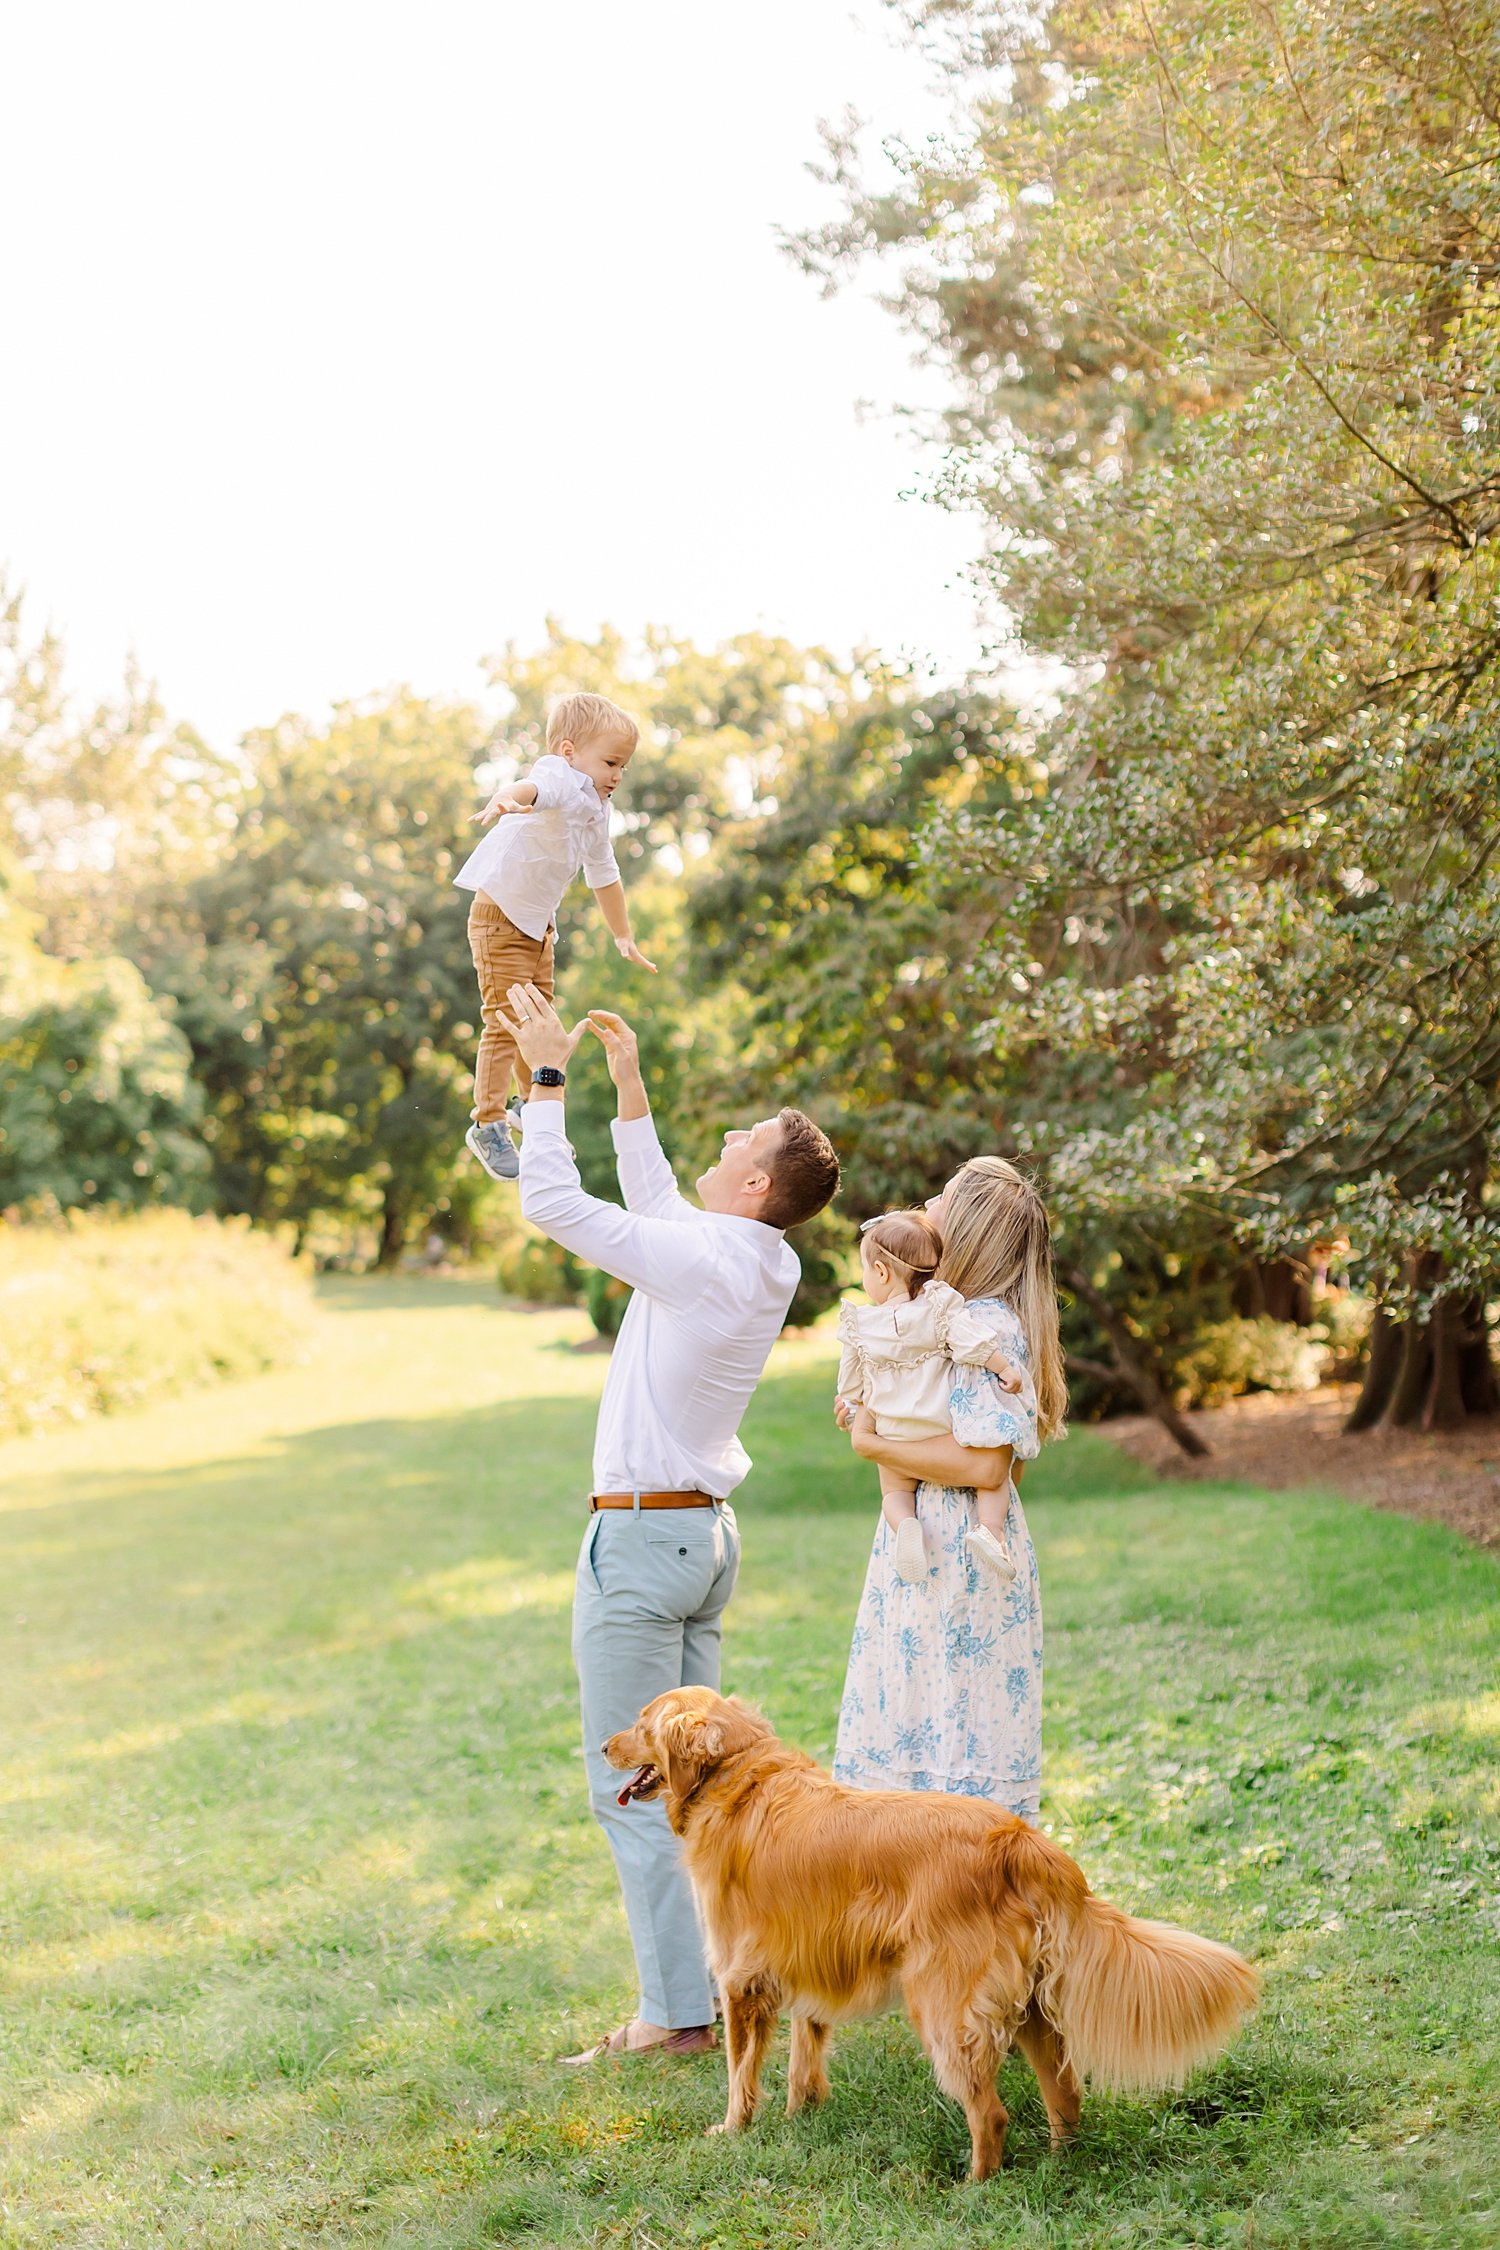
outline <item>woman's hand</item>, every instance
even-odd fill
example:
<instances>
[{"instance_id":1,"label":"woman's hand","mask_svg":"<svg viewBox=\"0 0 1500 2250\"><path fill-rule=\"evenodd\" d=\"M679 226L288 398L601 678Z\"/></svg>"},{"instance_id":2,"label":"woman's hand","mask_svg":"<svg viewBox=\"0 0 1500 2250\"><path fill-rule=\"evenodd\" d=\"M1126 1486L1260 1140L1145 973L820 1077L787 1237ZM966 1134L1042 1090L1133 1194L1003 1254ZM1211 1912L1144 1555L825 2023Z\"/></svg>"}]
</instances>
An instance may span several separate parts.
<instances>
[{"instance_id":1,"label":"woman's hand","mask_svg":"<svg viewBox=\"0 0 1500 2250\"><path fill-rule=\"evenodd\" d=\"M851 1446L863 1457L915 1481L941 1484L954 1489L997 1489L1003 1487L1011 1471L1011 1447L973 1448L960 1444L951 1434L916 1440L891 1439L877 1435L873 1414L865 1407L859 1407L850 1430Z\"/></svg>"}]
</instances>

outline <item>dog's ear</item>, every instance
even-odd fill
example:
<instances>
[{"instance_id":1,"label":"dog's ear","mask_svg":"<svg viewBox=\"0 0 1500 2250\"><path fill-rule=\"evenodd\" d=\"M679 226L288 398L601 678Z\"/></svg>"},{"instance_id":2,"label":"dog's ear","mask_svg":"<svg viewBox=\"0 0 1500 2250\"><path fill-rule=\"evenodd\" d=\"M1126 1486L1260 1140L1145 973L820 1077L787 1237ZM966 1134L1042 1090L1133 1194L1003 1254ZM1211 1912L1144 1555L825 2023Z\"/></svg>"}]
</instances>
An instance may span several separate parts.
<instances>
[{"instance_id":1,"label":"dog's ear","mask_svg":"<svg viewBox=\"0 0 1500 2250\"><path fill-rule=\"evenodd\" d=\"M723 1756L725 1745L725 1729L719 1720L684 1711L666 1718L657 1730L657 1741L661 1754L659 1762L672 1794L683 1797L689 1794L703 1773Z\"/></svg>"},{"instance_id":2,"label":"dog's ear","mask_svg":"<svg viewBox=\"0 0 1500 2250\"><path fill-rule=\"evenodd\" d=\"M772 1737L773 1730L762 1716L738 1697L718 1698L717 1708L710 1714L681 1712L664 1719L653 1733L660 1753L657 1760L673 1794L683 1797L691 1793L703 1775L728 1758Z\"/></svg>"}]
</instances>

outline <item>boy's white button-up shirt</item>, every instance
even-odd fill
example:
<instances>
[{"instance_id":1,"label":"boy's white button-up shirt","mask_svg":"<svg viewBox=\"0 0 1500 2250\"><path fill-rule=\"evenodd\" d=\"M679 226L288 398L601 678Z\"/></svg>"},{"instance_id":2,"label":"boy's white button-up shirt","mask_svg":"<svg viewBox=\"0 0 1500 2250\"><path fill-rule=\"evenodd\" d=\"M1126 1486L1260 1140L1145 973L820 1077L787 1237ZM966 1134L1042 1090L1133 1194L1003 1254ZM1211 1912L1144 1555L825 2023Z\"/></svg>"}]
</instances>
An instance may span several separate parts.
<instances>
[{"instance_id":1,"label":"boy's white button-up shirt","mask_svg":"<svg viewBox=\"0 0 1500 2250\"><path fill-rule=\"evenodd\" d=\"M752 1464L736 1433L798 1286L801 1265L780 1231L752 1219L703 1211L683 1198L649 1116L612 1125L624 1209L585 1193L566 1134L563 1103L532 1100L524 1105L520 1181L522 1212L553 1240L630 1285L635 1292L617 1337L599 1411L593 1466L594 1491L698 1490L723 1499L740 1484Z\"/></svg>"},{"instance_id":2,"label":"boy's white button-up shirt","mask_svg":"<svg viewBox=\"0 0 1500 2250\"><path fill-rule=\"evenodd\" d=\"M456 886L486 892L518 928L539 941L554 922L562 897L580 869L595 891L621 879L609 836L609 808L590 778L559 756L547 755L538 760L525 778L535 782L537 794L533 810L501 816L486 834L455 877Z\"/></svg>"}]
</instances>

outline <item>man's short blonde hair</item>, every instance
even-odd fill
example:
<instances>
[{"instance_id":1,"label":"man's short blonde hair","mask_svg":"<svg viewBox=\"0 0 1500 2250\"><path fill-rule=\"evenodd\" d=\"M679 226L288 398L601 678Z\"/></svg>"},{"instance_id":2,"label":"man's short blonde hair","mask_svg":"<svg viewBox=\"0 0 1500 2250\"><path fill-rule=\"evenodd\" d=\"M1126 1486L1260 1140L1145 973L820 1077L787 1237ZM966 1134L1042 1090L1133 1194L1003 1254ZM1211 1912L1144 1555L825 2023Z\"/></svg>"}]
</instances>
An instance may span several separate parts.
<instances>
[{"instance_id":1,"label":"man's short blonde hair","mask_svg":"<svg viewBox=\"0 0 1500 2250\"><path fill-rule=\"evenodd\" d=\"M636 720L603 695L586 692L575 692L557 697L548 708L545 747L553 754L563 741L579 746L600 736L615 737L627 741L633 751L638 741L639 731Z\"/></svg>"}]
</instances>

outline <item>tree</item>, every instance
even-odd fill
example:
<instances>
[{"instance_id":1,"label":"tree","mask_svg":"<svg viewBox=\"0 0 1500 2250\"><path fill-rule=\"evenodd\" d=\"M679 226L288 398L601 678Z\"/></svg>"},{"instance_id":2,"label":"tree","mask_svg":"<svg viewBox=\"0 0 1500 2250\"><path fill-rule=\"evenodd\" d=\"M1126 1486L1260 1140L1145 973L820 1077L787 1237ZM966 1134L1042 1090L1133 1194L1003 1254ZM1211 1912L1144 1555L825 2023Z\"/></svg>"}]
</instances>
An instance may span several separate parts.
<instances>
[{"instance_id":1,"label":"tree","mask_svg":"<svg viewBox=\"0 0 1500 2250\"><path fill-rule=\"evenodd\" d=\"M202 1097L191 1078L189 1045L131 963L116 956L65 964L47 958L35 943L31 922L0 886L0 1208L43 1200L68 1208L172 1202L202 1205L209 1169L200 1136Z\"/></svg>"},{"instance_id":2,"label":"tree","mask_svg":"<svg viewBox=\"0 0 1500 2250\"><path fill-rule=\"evenodd\" d=\"M397 1259L413 1225L472 1178L465 1149L478 1006L465 934L468 899L451 880L473 837L474 775L488 732L473 709L429 703L404 691L379 704L342 706L326 728L291 718L249 740L254 783L240 818L234 851L190 888L176 914L168 897L140 935L140 955L155 985L174 994L211 1107L210 1143L221 1194L229 1208L306 1225L318 1213L375 1218L382 1265Z\"/></svg>"},{"instance_id":3,"label":"tree","mask_svg":"<svg viewBox=\"0 0 1500 2250\"><path fill-rule=\"evenodd\" d=\"M80 713L65 689L63 646L54 634L27 631L22 595L0 582L0 845L40 922L41 939L48 953L71 960L121 951L123 936L137 927L148 895L190 882L228 850L245 773L237 761L213 752L192 729L170 719L154 686L130 668L118 696Z\"/></svg>"},{"instance_id":4,"label":"tree","mask_svg":"<svg viewBox=\"0 0 1500 2250\"><path fill-rule=\"evenodd\" d=\"M746 1091L769 1084L816 1113L840 1145L849 1209L871 1211L931 1194L965 1156L990 1147L1015 1088L1002 1058L976 1048L962 967L965 929L977 940L986 922L937 865L923 867L919 831L943 808L990 814L1030 793L1034 771L1006 706L983 694L921 696L909 679L874 669L787 739L746 816L723 832L714 856L687 894L694 972L706 989L732 995L738 1030L737 1079Z\"/></svg>"},{"instance_id":5,"label":"tree","mask_svg":"<svg viewBox=\"0 0 1500 2250\"><path fill-rule=\"evenodd\" d=\"M948 363L954 389L948 486L989 511L992 578L1029 646L1065 660L1073 683L1041 745L1048 794L986 816L959 807L935 822L928 846L989 907L986 931L964 954L997 1050L1066 1102L1040 1102L1029 1135L1062 1207L1101 1240L1133 1232L1169 1243L1226 1230L1263 1257L1334 1243L1382 1304L1359 1417L1446 1423L1497 1404L1482 1300L1500 1265L1492 1144L1500 1105L1500 654L1496 534L1500 527L1500 50L1489 5L1341 0L1315 12L1235 0L1175 0L1150 11L1064 1L1043 20L948 1L908 13L952 79L962 123L949 145L905 151L895 193L867 195L840 149L848 212L801 252L829 277L869 249L903 257L902 308Z\"/></svg>"}]
</instances>

